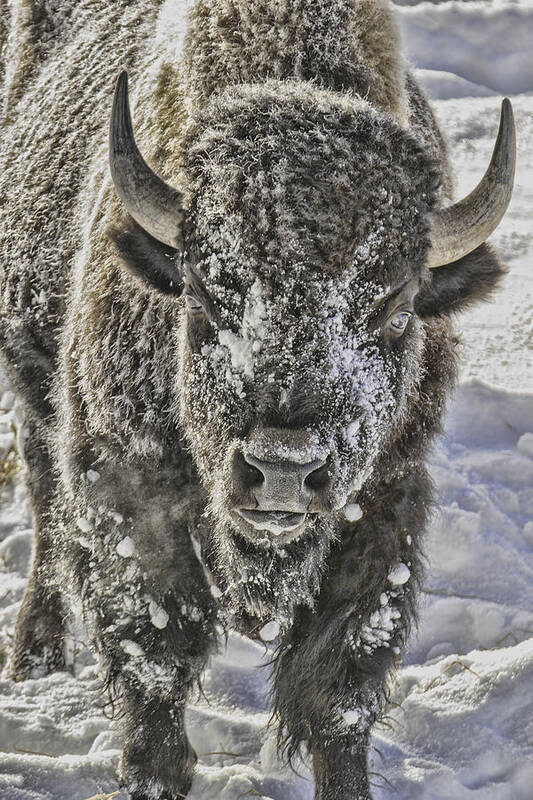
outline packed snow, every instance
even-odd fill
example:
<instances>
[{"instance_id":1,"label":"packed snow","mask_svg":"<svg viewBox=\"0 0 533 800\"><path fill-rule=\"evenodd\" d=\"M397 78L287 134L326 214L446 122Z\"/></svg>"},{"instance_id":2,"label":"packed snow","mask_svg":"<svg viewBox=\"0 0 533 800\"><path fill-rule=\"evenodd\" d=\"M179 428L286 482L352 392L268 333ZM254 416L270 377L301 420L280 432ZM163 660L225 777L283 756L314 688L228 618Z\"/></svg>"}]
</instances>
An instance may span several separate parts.
<instances>
[{"instance_id":1,"label":"packed snow","mask_svg":"<svg viewBox=\"0 0 533 800\"><path fill-rule=\"evenodd\" d=\"M442 506L427 535L428 572L421 600L421 623L395 680L386 717L375 731L370 761L375 800L530 800L533 782L533 320L533 232L533 103L533 3L529 0L473 0L442 2L401 1L398 8L406 49L434 104L450 143L459 194L467 193L481 177L492 151L502 92L512 96L518 131L517 189L506 217L492 238L510 269L503 288L494 301L462 316L457 322L463 338L462 382L448 413L444 435L430 462ZM78 629L68 643L71 671L15 684L0 678L0 800L49 800L128 799L115 778L120 747L92 657ZM274 729L269 728L268 659L278 631L274 622L261 629L264 646L231 635L227 649L211 661L203 680L203 693L188 710L188 732L200 758L190 800L229 800L258 796L271 800L312 800L309 764L298 765L298 775L280 763L276 754ZM31 559L31 517L20 473L3 489L0 499L0 659L7 654ZM15 396L0 376L0 458L22 448L25 434ZM366 633L368 639L386 636L391 608L384 593L382 607ZM399 563L390 575L391 588L409 579L409 565ZM165 627L164 611L151 600L150 613L154 626ZM124 560L132 556L134 543L126 537L116 545ZM136 643L125 639L121 646L133 657L142 655ZM250 310L250 327L259 329L262 316L258 307ZM358 709L344 711L345 725L358 724ZM80 530L91 530L91 519L79 518ZM164 5L160 25L183 25L166 19ZM357 520L358 508L347 510ZM86 479L99 480L95 471Z\"/></svg>"}]
</instances>

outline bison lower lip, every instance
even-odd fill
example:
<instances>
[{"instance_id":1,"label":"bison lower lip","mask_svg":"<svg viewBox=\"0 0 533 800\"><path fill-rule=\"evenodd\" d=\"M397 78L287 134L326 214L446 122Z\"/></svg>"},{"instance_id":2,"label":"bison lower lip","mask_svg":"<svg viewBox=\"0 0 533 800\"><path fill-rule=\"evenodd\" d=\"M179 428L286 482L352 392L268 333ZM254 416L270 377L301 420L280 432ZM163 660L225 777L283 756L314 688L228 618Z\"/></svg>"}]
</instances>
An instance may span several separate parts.
<instances>
[{"instance_id":1,"label":"bison lower lip","mask_svg":"<svg viewBox=\"0 0 533 800\"><path fill-rule=\"evenodd\" d=\"M267 531L276 535L281 535L301 527L306 517L306 513L300 513L284 511L262 511L240 508L235 510L242 518L256 529L263 531Z\"/></svg>"}]
</instances>

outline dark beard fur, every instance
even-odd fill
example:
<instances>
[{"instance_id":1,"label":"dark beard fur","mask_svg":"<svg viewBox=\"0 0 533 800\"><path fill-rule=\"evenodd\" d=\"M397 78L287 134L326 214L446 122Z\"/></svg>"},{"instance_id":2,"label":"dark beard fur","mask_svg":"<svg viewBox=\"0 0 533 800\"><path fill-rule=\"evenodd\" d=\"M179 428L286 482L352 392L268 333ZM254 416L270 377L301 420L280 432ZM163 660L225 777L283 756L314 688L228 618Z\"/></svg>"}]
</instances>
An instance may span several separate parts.
<instances>
[{"instance_id":1,"label":"dark beard fur","mask_svg":"<svg viewBox=\"0 0 533 800\"><path fill-rule=\"evenodd\" d=\"M255 620L259 622L277 621L282 629L287 629L293 621L295 609L303 605L313 608L320 586L325 563L329 554L334 535L333 521L327 518L317 517L299 539L278 547L265 541L260 544L253 543L239 533L230 524L218 522L212 534L211 546L206 554L209 567L222 588L230 611L236 620Z\"/></svg>"}]
</instances>

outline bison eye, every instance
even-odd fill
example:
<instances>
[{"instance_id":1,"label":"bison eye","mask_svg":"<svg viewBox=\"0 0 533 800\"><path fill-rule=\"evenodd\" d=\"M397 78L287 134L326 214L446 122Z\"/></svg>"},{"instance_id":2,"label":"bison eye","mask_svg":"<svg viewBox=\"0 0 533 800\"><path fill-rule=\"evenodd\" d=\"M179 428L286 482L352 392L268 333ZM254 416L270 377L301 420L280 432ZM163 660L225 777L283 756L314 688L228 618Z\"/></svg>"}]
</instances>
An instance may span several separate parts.
<instances>
[{"instance_id":1,"label":"bison eye","mask_svg":"<svg viewBox=\"0 0 533 800\"><path fill-rule=\"evenodd\" d=\"M412 315L411 312L403 310L398 312L391 316L387 322L386 329L393 335L397 337L401 336L404 332Z\"/></svg>"},{"instance_id":2,"label":"bison eye","mask_svg":"<svg viewBox=\"0 0 533 800\"><path fill-rule=\"evenodd\" d=\"M201 302L194 295L187 293L185 296L185 301L188 312L192 315L196 315L200 314L205 310Z\"/></svg>"}]
</instances>

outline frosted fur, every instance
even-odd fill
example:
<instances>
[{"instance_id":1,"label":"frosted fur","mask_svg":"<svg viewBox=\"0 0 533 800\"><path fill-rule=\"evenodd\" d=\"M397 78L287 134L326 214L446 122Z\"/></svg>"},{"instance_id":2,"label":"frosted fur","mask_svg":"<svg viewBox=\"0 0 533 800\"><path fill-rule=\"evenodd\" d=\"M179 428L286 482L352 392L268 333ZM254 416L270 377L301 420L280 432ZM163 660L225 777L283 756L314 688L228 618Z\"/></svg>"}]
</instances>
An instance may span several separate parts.
<instances>
[{"instance_id":1,"label":"frosted fur","mask_svg":"<svg viewBox=\"0 0 533 800\"><path fill-rule=\"evenodd\" d=\"M313 754L317 800L368 800L366 749L370 728L384 703L386 680L410 629L421 572L420 540L432 500L424 459L455 378L454 338L448 315L493 290L502 270L487 247L434 275L425 270L428 212L452 191L446 149L430 108L403 63L390 4L368 0L195 3L181 61L177 61L174 23L182 10L178 2L83 2L2 4L0 12L6 44L2 92L5 113L0 158L2 254L0 341L9 377L23 398L32 442L26 456L36 527L35 565L18 621L10 669L15 680L29 677L35 667L62 668L64 600L81 610L110 689L119 699L125 740L120 773L134 800L156 800L187 795L196 759L184 732L184 703L228 625L252 636L277 630L273 696L282 747L290 757L304 743ZM137 139L148 162L186 194L185 252L179 253L154 241L124 214L107 176L107 129L114 77L122 66L129 69ZM284 544L244 534L231 515L238 493L231 475L239 451L265 454L270 450L300 462L320 454L331 456L331 475L301 536ZM393 339L386 325L395 301L389 294L402 285L401 297L418 311L402 338ZM205 310L193 318L179 296L185 286Z\"/></svg>"},{"instance_id":2,"label":"frosted fur","mask_svg":"<svg viewBox=\"0 0 533 800\"><path fill-rule=\"evenodd\" d=\"M406 97L403 68L395 19L386 0L319 0L313 4L305 0L273 2L262 0L253 4L228 0L201 0L195 4L191 19L192 23L185 50L185 60L191 76L190 84L195 102L202 104L210 95L226 85L262 81L269 78L283 79L289 76L299 80L313 80L323 87L339 91L350 90L368 99L371 104L402 119L406 114Z\"/></svg>"}]
</instances>

